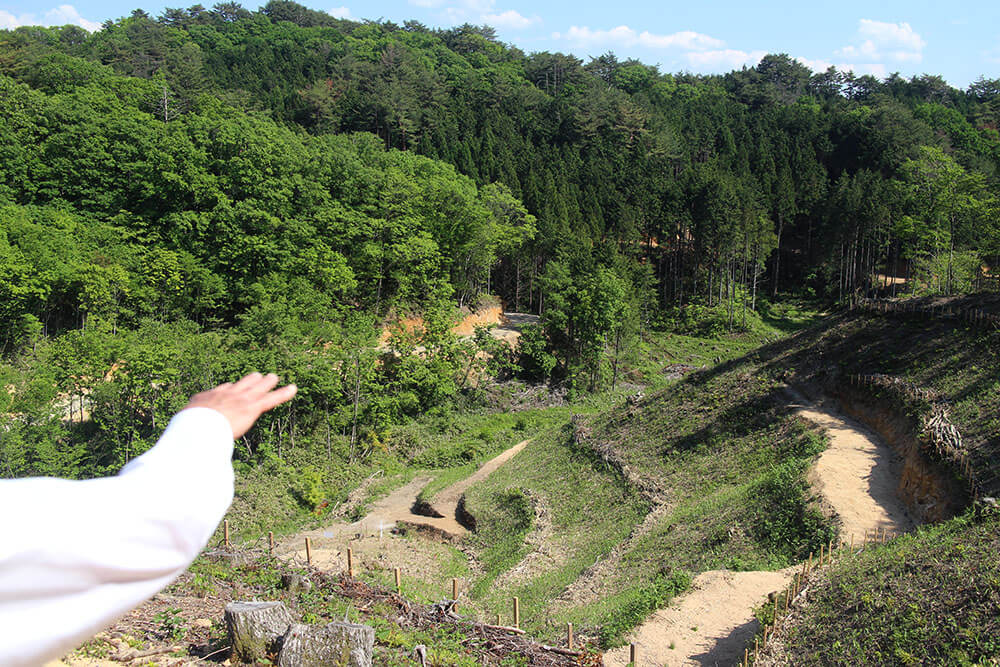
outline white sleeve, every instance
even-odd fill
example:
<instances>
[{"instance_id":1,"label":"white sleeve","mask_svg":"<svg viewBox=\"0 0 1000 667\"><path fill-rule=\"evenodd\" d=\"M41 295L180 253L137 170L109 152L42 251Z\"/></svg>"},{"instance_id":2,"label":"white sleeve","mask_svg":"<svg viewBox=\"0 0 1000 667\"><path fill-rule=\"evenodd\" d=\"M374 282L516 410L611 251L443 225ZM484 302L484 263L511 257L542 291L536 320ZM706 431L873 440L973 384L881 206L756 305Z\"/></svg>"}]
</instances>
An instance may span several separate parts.
<instances>
[{"instance_id":1,"label":"white sleeve","mask_svg":"<svg viewBox=\"0 0 1000 667\"><path fill-rule=\"evenodd\" d=\"M206 408L189 408L175 415L154 447L125 466L117 476L83 481L46 478L0 480L0 666L37 665L66 653L163 588L181 574L204 547L231 503L233 492L232 452L233 436L229 421L219 412Z\"/></svg>"}]
</instances>

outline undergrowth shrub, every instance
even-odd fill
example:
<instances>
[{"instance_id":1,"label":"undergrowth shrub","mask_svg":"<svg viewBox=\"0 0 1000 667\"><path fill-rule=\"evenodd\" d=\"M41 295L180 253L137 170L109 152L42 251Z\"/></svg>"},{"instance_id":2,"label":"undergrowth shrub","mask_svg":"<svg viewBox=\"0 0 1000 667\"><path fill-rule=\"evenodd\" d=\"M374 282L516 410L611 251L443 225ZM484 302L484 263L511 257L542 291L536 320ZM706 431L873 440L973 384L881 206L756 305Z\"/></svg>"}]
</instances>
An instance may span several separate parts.
<instances>
[{"instance_id":1,"label":"undergrowth shrub","mask_svg":"<svg viewBox=\"0 0 1000 667\"><path fill-rule=\"evenodd\" d=\"M477 521L488 527L475 535L475 539L484 546L480 557L488 571L488 576L479 581L473 589L473 596L481 595L491 586L495 577L518 562L524 549L524 538L533 525L535 514L531 498L522 489L508 488L496 496L494 509L487 514L481 511L477 515Z\"/></svg>"},{"instance_id":2,"label":"undergrowth shrub","mask_svg":"<svg viewBox=\"0 0 1000 667\"><path fill-rule=\"evenodd\" d=\"M810 462L802 459L793 459L777 465L764 476L749 492L750 500L757 508L753 521L753 529L756 539L771 551L784 557L789 562L800 560L810 552L818 552L820 547L835 537L836 531L826 520L819 508L810 503L810 490L804 474Z\"/></svg>"},{"instance_id":3,"label":"undergrowth shrub","mask_svg":"<svg viewBox=\"0 0 1000 667\"><path fill-rule=\"evenodd\" d=\"M602 647L607 648L622 644L626 634L641 623L653 612L668 605L673 597L687 590L691 582L691 575L686 572L659 573L651 583L636 590L634 595L626 603L609 615L602 625L599 636Z\"/></svg>"}]
</instances>

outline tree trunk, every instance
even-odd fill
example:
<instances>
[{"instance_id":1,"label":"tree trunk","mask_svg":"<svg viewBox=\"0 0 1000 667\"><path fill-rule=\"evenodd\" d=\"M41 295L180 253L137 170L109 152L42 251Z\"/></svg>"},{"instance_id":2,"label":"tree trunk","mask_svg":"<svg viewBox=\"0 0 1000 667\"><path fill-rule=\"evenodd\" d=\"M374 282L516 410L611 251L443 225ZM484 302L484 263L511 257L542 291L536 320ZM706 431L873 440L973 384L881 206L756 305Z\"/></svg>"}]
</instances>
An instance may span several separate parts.
<instances>
[{"instance_id":1,"label":"tree trunk","mask_svg":"<svg viewBox=\"0 0 1000 667\"><path fill-rule=\"evenodd\" d=\"M783 216L779 216L779 220L776 243L775 253L774 272L772 278L772 296L776 297L778 292L779 286L780 258L781 256L781 241L783 229Z\"/></svg>"},{"instance_id":2,"label":"tree trunk","mask_svg":"<svg viewBox=\"0 0 1000 667\"><path fill-rule=\"evenodd\" d=\"M356 372L356 380L353 401L352 430L351 433L351 459L353 462L353 453L355 448L357 436L357 419L359 406L360 388L360 358L358 355L355 360Z\"/></svg>"}]
</instances>

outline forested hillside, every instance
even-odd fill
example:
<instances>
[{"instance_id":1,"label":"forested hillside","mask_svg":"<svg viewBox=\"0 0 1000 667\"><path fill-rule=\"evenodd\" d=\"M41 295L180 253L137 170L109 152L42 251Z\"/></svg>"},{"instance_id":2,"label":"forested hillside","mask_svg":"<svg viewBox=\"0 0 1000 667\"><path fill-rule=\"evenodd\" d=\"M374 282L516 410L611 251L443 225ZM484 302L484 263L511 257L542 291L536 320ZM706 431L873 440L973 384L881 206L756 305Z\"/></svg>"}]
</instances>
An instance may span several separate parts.
<instances>
[{"instance_id":1,"label":"forested hillside","mask_svg":"<svg viewBox=\"0 0 1000 667\"><path fill-rule=\"evenodd\" d=\"M255 12L231 3L147 15L142 9L91 34L73 26L0 31L0 365L3 474L98 475L141 451L191 392L250 368L279 370L303 389L292 408L271 416L238 448L243 462L287 461L303 445L326 453L326 480L346 478L392 454L391 426L471 397L472 350L486 345L497 355L490 371L587 390L615 381L640 332L663 326L711 332L749 327L774 294L791 292L844 301L907 277L906 290L953 293L995 285L999 251L996 192L1000 158L1000 79L983 79L962 92L929 75L908 80L811 71L783 55L768 55L757 67L721 76L671 74L608 54L587 62L561 54L524 52L499 42L487 26L432 30L417 23L345 22L289 2L272 2ZM510 309L541 313L542 328L525 332L516 364L484 337L461 341L446 331L457 306L473 306L493 294ZM412 311L424 315L426 331L397 338L394 360L382 363L375 341L382 323Z\"/></svg>"}]
</instances>

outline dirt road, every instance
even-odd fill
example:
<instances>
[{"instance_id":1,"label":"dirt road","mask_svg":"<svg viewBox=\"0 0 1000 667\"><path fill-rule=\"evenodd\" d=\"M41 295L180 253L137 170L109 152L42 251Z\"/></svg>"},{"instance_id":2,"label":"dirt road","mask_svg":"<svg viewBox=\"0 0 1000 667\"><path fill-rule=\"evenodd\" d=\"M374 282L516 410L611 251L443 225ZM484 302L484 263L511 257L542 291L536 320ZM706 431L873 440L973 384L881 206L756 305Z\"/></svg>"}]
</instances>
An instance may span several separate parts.
<instances>
[{"instance_id":1,"label":"dirt road","mask_svg":"<svg viewBox=\"0 0 1000 667\"><path fill-rule=\"evenodd\" d=\"M752 611L764 602L769 594L786 586L798 567L783 570L745 572L709 571L696 577L689 592L680 597L669 607L656 612L632 634L629 641L638 644L638 667L686 665L732 665L740 659L748 638L752 638L758 628ZM793 391L792 407L799 415L825 428L830 438L829 448L822 453L810 474L810 479L826 505L840 518L841 537L849 542L852 533L860 541L866 532L877 528L895 532L910 530L915 525L895 494L898 475L891 450L879 437L858 423L827 406L813 404ZM605 654L605 665L618 667L628 664L628 646Z\"/></svg>"},{"instance_id":2,"label":"dirt road","mask_svg":"<svg viewBox=\"0 0 1000 667\"><path fill-rule=\"evenodd\" d=\"M820 456L810 475L810 482L840 519L840 531L842 539L849 542L852 535L860 542L867 531L873 533L877 529L895 533L911 530L915 525L896 493L900 475L899 465L889 447L875 434L861 424L826 405L812 404L796 393L795 409L800 416L825 428L830 440L829 446Z\"/></svg>"},{"instance_id":3,"label":"dirt road","mask_svg":"<svg viewBox=\"0 0 1000 667\"><path fill-rule=\"evenodd\" d=\"M524 440L484 464L472 475L440 491L431 501L431 505L436 513L445 518L455 518L458 504L467 489L475 484L486 479L491 474L526 447L530 440ZM464 527L458 526L462 530L458 534L464 534Z\"/></svg>"},{"instance_id":4,"label":"dirt road","mask_svg":"<svg viewBox=\"0 0 1000 667\"><path fill-rule=\"evenodd\" d=\"M388 554L400 549L412 548L405 545L390 545L390 531L400 522L439 533L448 538L464 536L468 530L457 521L456 515L458 503L465 491L474 484L483 480L522 450L531 441L525 440L510 448L485 463L472 475L440 491L433 500L433 507L442 516L432 517L414 513L413 509L417 496L432 477L425 475L419 476L375 503L365 517L353 523L336 523L317 530L303 532L281 542L276 551L279 555L302 561L306 559L304 537L310 537L313 564L322 569L341 570L344 566L344 551L348 541L354 541L356 551L362 550L371 542L374 550ZM411 564L414 556L409 554Z\"/></svg>"}]
</instances>

